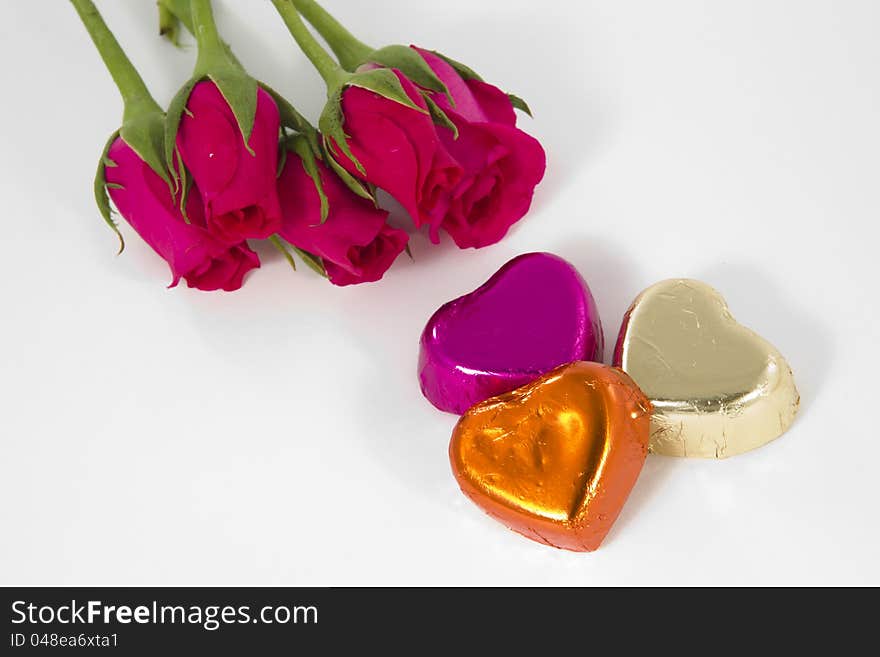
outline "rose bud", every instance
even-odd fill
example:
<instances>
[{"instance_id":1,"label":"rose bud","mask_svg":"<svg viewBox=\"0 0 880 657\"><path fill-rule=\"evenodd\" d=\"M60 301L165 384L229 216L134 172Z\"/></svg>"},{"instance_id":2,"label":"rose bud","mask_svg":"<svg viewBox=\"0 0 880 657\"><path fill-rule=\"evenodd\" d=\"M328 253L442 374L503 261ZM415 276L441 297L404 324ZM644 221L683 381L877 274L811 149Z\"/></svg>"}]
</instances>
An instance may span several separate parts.
<instances>
[{"instance_id":1,"label":"rose bud","mask_svg":"<svg viewBox=\"0 0 880 657\"><path fill-rule=\"evenodd\" d=\"M464 169L465 174L454 190L451 204L441 224L460 248L488 246L502 239L511 225L523 217L529 209L535 188L544 176L546 160L544 151L538 141L516 127L514 105L507 94L469 73L460 73L468 69L456 68L442 56L417 48L416 50L447 87L449 93L426 92L451 121L452 126L437 126L442 142Z\"/></svg>"},{"instance_id":2,"label":"rose bud","mask_svg":"<svg viewBox=\"0 0 880 657\"><path fill-rule=\"evenodd\" d=\"M302 137L296 137L287 156L278 184L282 213L281 236L295 246L321 258L328 278L333 284L342 286L379 280L406 246L409 237L405 231L392 228L386 222L388 213L375 207L373 203L356 195L321 162L313 162L308 159L308 146ZM321 199L313 177L318 174L328 210L326 218L322 222ZM302 158L297 152L307 154Z\"/></svg>"},{"instance_id":3,"label":"rose bud","mask_svg":"<svg viewBox=\"0 0 880 657\"><path fill-rule=\"evenodd\" d=\"M319 123L328 157L328 162L355 192L365 196L365 191L354 179L385 190L409 212L416 226L429 224L432 240L438 241L438 229L450 206L452 193L462 176L462 169L444 146L435 128L428 103L417 86L397 70L379 67L351 72L344 71L320 46L302 22L291 0L272 0L297 42L321 74L328 88L328 100Z\"/></svg>"},{"instance_id":4,"label":"rose bud","mask_svg":"<svg viewBox=\"0 0 880 657\"><path fill-rule=\"evenodd\" d=\"M185 203L185 213L172 192L172 175L165 165L163 149L165 114L151 96L144 83L90 0L71 0L121 93L124 103L124 117L121 129L113 133L107 143L95 179L95 197L103 217L120 238L120 251L125 245L111 214L108 192L119 212L134 229L170 266L173 276L172 287L183 277L189 286L204 290L234 290L240 288L246 272L259 266L259 258L243 243L230 245L216 239L207 231L201 200L194 194Z\"/></svg>"},{"instance_id":5,"label":"rose bud","mask_svg":"<svg viewBox=\"0 0 880 657\"><path fill-rule=\"evenodd\" d=\"M280 225L280 210L276 191L277 147L280 121L277 105L265 90L257 88L256 117L246 146L231 109L214 82L202 81L195 85L189 97L176 139L177 148L203 199L209 230L219 238L230 243L236 243L246 238L266 238L277 232Z\"/></svg>"},{"instance_id":6,"label":"rose bud","mask_svg":"<svg viewBox=\"0 0 880 657\"><path fill-rule=\"evenodd\" d=\"M545 166L545 153L536 140L517 128L514 108L530 112L525 102L486 83L469 68L440 54L413 47L395 45L373 49L359 41L313 0L291 0L300 13L314 26L330 46L345 69L362 71L380 67L393 70L397 76L411 81L423 96L435 122L442 144L463 169L463 174L447 198L434 204L435 211L445 207L441 224L460 248L485 246L500 241L512 224L522 218L529 208L535 187L543 177Z\"/></svg>"},{"instance_id":7,"label":"rose bud","mask_svg":"<svg viewBox=\"0 0 880 657\"><path fill-rule=\"evenodd\" d=\"M120 138L116 138L108 151L105 175L110 197L119 212L148 245L169 264L173 278L170 287L175 287L181 278L185 279L189 287L207 291L220 289L230 291L240 289L246 273L260 265L258 256L243 242L232 245L217 239L207 229L202 201L198 194L188 195L185 216L173 198L167 184Z\"/></svg>"},{"instance_id":8,"label":"rose bud","mask_svg":"<svg viewBox=\"0 0 880 657\"><path fill-rule=\"evenodd\" d=\"M159 8L182 11L184 22L196 36L199 51L194 74L175 97L169 108L166 124L165 153L167 167L174 172L179 157L202 196L208 230L219 239L234 244L248 238L268 238L279 230L281 218L275 184L276 180L280 120L278 107L273 97L248 75L218 34L209 0L189 0L189 14L172 5ZM177 180L179 187L186 190L185 180Z\"/></svg>"},{"instance_id":9,"label":"rose bud","mask_svg":"<svg viewBox=\"0 0 880 657\"><path fill-rule=\"evenodd\" d=\"M278 149L278 123L284 137L284 158L288 157L287 148L294 150L289 157L297 158L311 180L298 178L296 192L306 205L306 210L294 215L299 199L291 200L289 188L285 212L287 228L299 216L309 226L327 221L330 211L328 195L324 189L326 180L336 208L349 199L342 198L339 188L352 197L352 192L332 176L320 162L326 156L317 131L287 100L263 82L258 82L256 117L251 140L262 144L265 152ZM281 233L281 208L278 204L277 179L282 173L275 170L260 169L261 180L271 179L272 200L279 218L276 232L268 236L269 242L281 252L295 270L296 263L288 247L292 247L307 265L322 276L340 284L347 276L353 282L381 276L393 260L388 246L401 238L396 232L387 239L383 228L383 240L374 234L364 239L376 217L374 205L369 202L370 213L355 205L357 212L349 213L367 222L365 226L356 226L350 236L351 259L347 261L332 250L326 251L327 260L309 251L310 246L320 250L336 229L332 227L321 231L311 231L297 238L302 244L286 244ZM210 135L235 130L235 120L226 116L226 125L222 121L227 106L225 98L214 93L210 83L198 82L189 96L189 111L203 104L201 130ZM160 27L174 21L183 25L192 35L197 32L196 20L210 20L210 12L199 18L191 4L192 0L158 0ZM197 147L193 149L193 167L222 178L235 175L237 163L234 154L218 162L204 151ZM271 107L270 102L276 107L271 126L261 130L261 106ZM242 69L227 44L221 43L228 63L238 70ZM358 194L372 199L362 185L349 176L349 181ZM383 252L382 258L366 250L372 240ZM336 210L333 225L344 224L345 213ZM183 142L181 151L187 147L185 130L182 126L177 136ZM200 93L201 86L208 84L209 95ZM233 143L233 139L214 139L226 145ZM234 195L235 187L226 189L224 193ZM239 147L237 155L240 159L246 157ZM181 123L186 123L189 114L181 117ZM296 223L289 232L297 233ZM220 229L215 220L214 233ZM367 266L353 265L363 261ZM203 10L210 10L210 6L203 6ZM245 80L249 85L251 80L247 76ZM174 39L165 35L173 44Z\"/></svg>"}]
</instances>

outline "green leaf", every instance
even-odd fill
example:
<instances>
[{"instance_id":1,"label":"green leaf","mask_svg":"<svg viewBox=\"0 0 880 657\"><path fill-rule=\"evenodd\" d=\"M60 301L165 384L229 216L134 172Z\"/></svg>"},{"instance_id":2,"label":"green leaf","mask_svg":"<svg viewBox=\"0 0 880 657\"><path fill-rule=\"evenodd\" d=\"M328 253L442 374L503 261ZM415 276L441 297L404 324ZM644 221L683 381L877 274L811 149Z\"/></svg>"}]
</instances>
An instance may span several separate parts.
<instances>
[{"instance_id":1,"label":"green leaf","mask_svg":"<svg viewBox=\"0 0 880 657\"><path fill-rule=\"evenodd\" d=\"M457 140L459 136L459 132L457 127L440 106L431 98L429 94L425 93L423 95L434 123L442 126L452 131L453 135L453 138Z\"/></svg>"},{"instance_id":2,"label":"green leaf","mask_svg":"<svg viewBox=\"0 0 880 657\"><path fill-rule=\"evenodd\" d=\"M117 237L120 245L117 254L121 254L123 252L125 245L123 237L117 223L112 218L112 211L109 198L106 187L105 167L108 166L107 162L112 162L108 156L109 150L119 135L119 131L114 131L107 141L102 153L96 173L94 181L94 192L95 200L101 215L108 226L113 230ZM112 166L117 166L114 162Z\"/></svg>"},{"instance_id":3,"label":"green leaf","mask_svg":"<svg viewBox=\"0 0 880 657\"><path fill-rule=\"evenodd\" d=\"M422 113L427 114L426 110L416 104L407 94L394 72L389 69L374 69L353 74L345 80L344 86L354 86L372 91L384 97Z\"/></svg>"},{"instance_id":4,"label":"green leaf","mask_svg":"<svg viewBox=\"0 0 880 657\"><path fill-rule=\"evenodd\" d=\"M308 267L324 278L329 278L322 260L317 256L295 246L291 247L303 260Z\"/></svg>"},{"instance_id":5,"label":"green leaf","mask_svg":"<svg viewBox=\"0 0 880 657\"><path fill-rule=\"evenodd\" d=\"M437 51L428 51L430 52L443 60L448 64L465 80L474 80L483 81L482 77L477 74L477 73L467 66Z\"/></svg>"},{"instance_id":6,"label":"green leaf","mask_svg":"<svg viewBox=\"0 0 880 657\"><path fill-rule=\"evenodd\" d=\"M127 112L120 132L120 136L126 144L132 148L145 163L171 187L171 179L163 155L164 128L165 117L161 110L156 109L152 111L145 111Z\"/></svg>"},{"instance_id":7,"label":"green leaf","mask_svg":"<svg viewBox=\"0 0 880 657\"><path fill-rule=\"evenodd\" d=\"M283 255L293 270L296 271L296 264L292 255L287 249L285 244L278 235L271 235L268 239L271 244Z\"/></svg>"},{"instance_id":8,"label":"green leaf","mask_svg":"<svg viewBox=\"0 0 880 657\"><path fill-rule=\"evenodd\" d=\"M371 53L367 61L376 63L389 68L394 68L399 70L418 86L439 93L445 94L454 107L454 101L447 87L423 58L412 48L401 45L393 45L382 48Z\"/></svg>"},{"instance_id":9,"label":"green leaf","mask_svg":"<svg viewBox=\"0 0 880 657\"><path fill-rule=\"evenodd\" d=\"M176 146L176 138L182 116L192 90L199 79L193 77L182 87L172 100L166 114L164 136L164 151L166 166L170 172L174 182L174 192L179 191L179 179L174 164L174 158Z\"/></svg>"},{"instance_id":10,"label":"green leaf","mask_svg":"<svg viewBox=\"0 0 880 657\"><path fill-rule=\"evenodd\" d=\"M294 151L300 158L303 168L312 180L320 201L320 224L325 223L329 215L329 200L325 192L319 169L316 160L316 158L307 140L304 136L296 136L286 142L285 146Z\"/></svg>"},{"instance_id":11,"label":"green leaf","mask_svg":"<svg viewBox=\"0 0 880 657\"><path fill-rule=\"evenodd\" d=\"M513 94L507 94L513 107L520 110L524 112L531 117L533 116L531 111L526 101L519 97Z\"/></svg>"},{"instance_id":12,"label":"green leaf","mask_svg":"<svg viewBox=\"0 0 880 657\"><path fill-rule=\"evenodd\" d=\"M229 105L235 117L244 141L244 145L250 154L254 155L248 143L255 121L257 102L258 84L256 80L238 68L230 66L208 72L208 77L214 82Z\"/></svg>"}]
</instances>

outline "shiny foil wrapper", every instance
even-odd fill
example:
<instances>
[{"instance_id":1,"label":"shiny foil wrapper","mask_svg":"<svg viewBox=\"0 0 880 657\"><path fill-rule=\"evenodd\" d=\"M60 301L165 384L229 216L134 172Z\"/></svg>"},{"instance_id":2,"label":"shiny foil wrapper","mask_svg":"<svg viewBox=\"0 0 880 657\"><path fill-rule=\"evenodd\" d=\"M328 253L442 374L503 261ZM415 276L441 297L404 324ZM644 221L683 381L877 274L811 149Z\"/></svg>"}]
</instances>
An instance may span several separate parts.
<instances>
[{"instance_id":1,"label":"shiny foil wrapper","mask_svg":"<svg viewBox=\"0 0 880 657\"><path fill-rule=\"evenodd\" d=\"M630 375L652 402L654 410L651 426L650 452L658 454L687 457L726 458L759 447L781 435L791 425L798 409L799 396L790 367L778 350L754 332L735 321L722 295L706 284L695 280L675 279L657 283L640 294L625 315L616 344L614 363Z\"/></svg>"},{"instance_id":2,"label":"shiny foil wrapper","mask_svg":"<svg viewBox=\"0 0 880 657\"><path fill-rule=\"evenodd\" d=\"M601 324L594 300L586 283L572 265L557 256L547 253L530 253L513 258L477 290L443 305L428 321L420 339L419 376L421 389L426 398L440 410L461 414L476 403L526 384L558 366L577 360L601 360L604 344Z\"/></svg>"},{"instance_id":3,"label":"shiny foil wrapper","mask_svg":"<svg viewBox=\"0 0 880 657\"><path fill-rule=\"evenodd\" d=\"M523 536L550 546L576 551L595 551L610 530L640 472L647 454L651 404L629 377L618 369L592 362L575 362L557 369L527 385L477 404L460 419L453 433L449 450L453 472L463 492L488 514Z\"/></svg>"}]
</instances>

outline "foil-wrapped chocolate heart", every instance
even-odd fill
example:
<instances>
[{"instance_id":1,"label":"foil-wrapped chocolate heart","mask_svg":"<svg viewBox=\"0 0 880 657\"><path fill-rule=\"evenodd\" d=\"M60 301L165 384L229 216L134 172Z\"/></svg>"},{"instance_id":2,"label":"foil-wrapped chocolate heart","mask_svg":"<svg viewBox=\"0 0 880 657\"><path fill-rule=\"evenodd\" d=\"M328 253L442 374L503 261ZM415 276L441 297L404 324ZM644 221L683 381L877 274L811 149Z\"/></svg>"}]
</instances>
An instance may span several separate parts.
<instances>
[{"instance_id":1,"label":"foil-wrapped chocolate heart","mask_svg":"<svg viewBox=\"0 0 880 657\"><path fill-rule=\"evenodd\" d=\"M422 393L440 410L461 414L476 403L526 384L556 367L573 361L602 359L603 333L595 303L587 285L573 266L557 256L547 253L532 253L519 256L510 261L478 289L444 305L431 317L422 334L420 343L419 376Z\"/></svg>"},{"instance_id":2,"label":"foil-wrapped chocolate heart","mask_svg":"<svg viewBox=\"0 0 880 657\"><path fill-rule=\"evenodd\" d=\"M722 296L710 286L695 280L675 279L657 283L641 293L627 312L620 330L613 363L628 373L650 399L654 407L651 429L650 452L658 454L695 457L724 458L756 448L780 436L794 420L799 404L799 396L790 367L776 348L754 332L736 322Z\"/></svg>"},{"instance_id":3,"label":"foil-wrapped chocolate heart","mask_svg":"<svg viewBox=\"0 0 880 657\"><path fill-rule=\"evenodd\" d=\"M576 362L561 367L520 388L479 403L462 416L454 430L449 449L453 472L463 492L492 517L528 538L555 547L576 551L595 551L610 530L640 472L647 454L651 404L628 376L616 368L592 362Z\"/></svg>"}]
</instances>

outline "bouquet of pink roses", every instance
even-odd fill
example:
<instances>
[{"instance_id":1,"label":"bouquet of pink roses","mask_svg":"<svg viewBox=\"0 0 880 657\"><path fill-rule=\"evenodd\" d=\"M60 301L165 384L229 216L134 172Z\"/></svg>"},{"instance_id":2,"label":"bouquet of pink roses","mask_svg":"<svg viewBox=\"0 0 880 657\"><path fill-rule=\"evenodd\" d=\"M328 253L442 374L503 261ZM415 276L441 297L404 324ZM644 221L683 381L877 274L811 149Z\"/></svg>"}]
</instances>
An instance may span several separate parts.
<instances>
[{"instance_id":1,"label":"bouquet of pink roses","mask_svg":"<svg viewBox=\"0 0 880 657\"><path fill-rule=\"evenodd\" d=\"M174 286L182 277L191 288L235 291L260 261L248 241L269 240L295 268L295 255L336 286L378 281L407 246L408 232L391 226L376 200L376 189L383 189L406 209L416 227L427 226L433 244L445 231L460 248L478 248L498 242L529 209L534 189L544 175L545 157L539 142L516 127L515 108L528 112L525 102L487 83L466 66L436 52L412 46L393 45L375 49L360 42L313 0L271 0L290 32L326 83L328 100L316 128L272 88L250 76L217 31L210 0L159 0L161 32L175 41L181 24L194 35L198 49L193 75L164 111L152 96L90 0L71 0L123 97L123 125L109 137L95 178L95 196L103 217L124 243L111 206L171 268ZM301 19L307 19L329 45L337 59L324 50Z\"/></svg>"}]
</instances>

